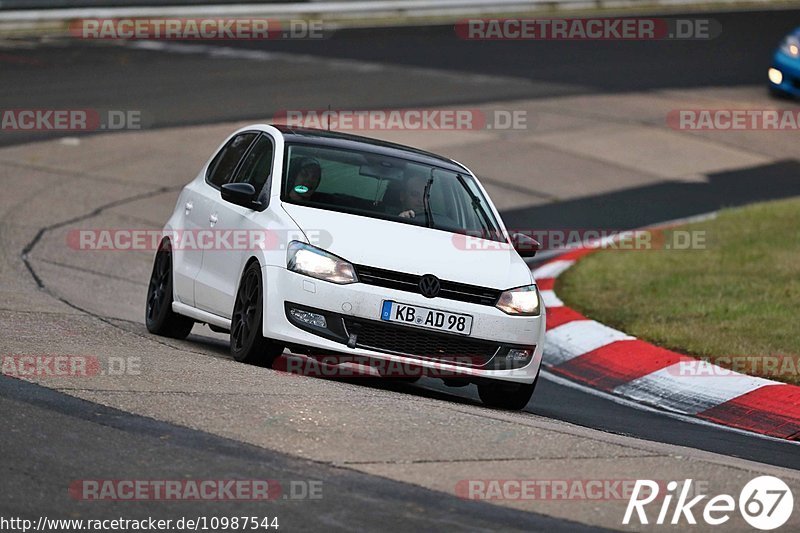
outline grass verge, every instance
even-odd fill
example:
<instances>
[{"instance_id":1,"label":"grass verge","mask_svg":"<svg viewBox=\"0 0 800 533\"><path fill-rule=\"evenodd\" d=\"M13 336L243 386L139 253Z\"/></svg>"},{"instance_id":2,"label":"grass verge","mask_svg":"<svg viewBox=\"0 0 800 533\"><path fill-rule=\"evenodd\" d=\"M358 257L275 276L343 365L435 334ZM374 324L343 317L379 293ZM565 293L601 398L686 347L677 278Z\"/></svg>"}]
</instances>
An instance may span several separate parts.
<instances>
[{"instance_id":1,"label":"grass verge","mask_svg":"<svg viewBox=\"0 0 800 533\"><path fill-rule=\"evenodd\" d=\"M665 233L665 243L684 240L686 230L706 244L698 249L654 249L643 251L601 250L585 258L558 279L556 290L565 303L593 319L663 347L708 359L725 368L800 385L800 197L721 211L715 219L680 227Z\"/></svg>"}]
</instances>

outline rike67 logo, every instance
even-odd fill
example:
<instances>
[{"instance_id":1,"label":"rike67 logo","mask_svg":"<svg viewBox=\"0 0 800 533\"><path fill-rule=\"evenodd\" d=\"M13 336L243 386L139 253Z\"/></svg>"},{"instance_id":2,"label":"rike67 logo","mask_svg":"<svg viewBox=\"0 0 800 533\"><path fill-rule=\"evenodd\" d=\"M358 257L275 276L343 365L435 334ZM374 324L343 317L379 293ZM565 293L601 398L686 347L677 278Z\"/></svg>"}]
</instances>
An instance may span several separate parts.
<instances>
[{"instance_id":1,"label":"rike67 logo","mask_svg":"<svg viewBox=\"0 0 800 533\"><path fill-rule=\"evenodd\" d=\"M771 476L760 476L748 482L741 491L737 501L732 495L722 494L710 498L702 494L692 497L692 479L687 479L681 484L675 480L666 484L666 494L660 495L660 485L654 480L637 480L627 506L622 524L629 525L634 515L641 525L649 524L653 517L648 517L645 507L659 499L661 504L654 523L660 525L668 523L674 525L682 523L693 525L697 524L696 513L706 524L714 526L725 524L737 509L745 521L752 527L759 530L773 530L785 524L792 514L794 502L791 490L781 479ZM674 509L671 505L675 499Z\"/></svg>"}]
</instances>

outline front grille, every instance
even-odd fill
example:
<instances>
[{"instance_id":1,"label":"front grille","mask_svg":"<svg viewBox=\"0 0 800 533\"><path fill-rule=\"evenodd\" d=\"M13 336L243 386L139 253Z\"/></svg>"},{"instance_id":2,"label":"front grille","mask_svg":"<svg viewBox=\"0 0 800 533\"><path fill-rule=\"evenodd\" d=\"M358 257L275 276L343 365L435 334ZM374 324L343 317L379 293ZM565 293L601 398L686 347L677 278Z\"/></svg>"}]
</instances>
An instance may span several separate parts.
<instances>
[{"instance_id":1,"label":"front grille","mask_svg":"<svg viewBox=\"0 0 800 533\"><path fill-rule=\"evenodd\" d=\"M483 366L491 360L500 347L497 343L452 335L424 331L413 327L392 325L374 321L345 317L344 321L348 334L355 334L357 338L356 346L363 348L469 366Z\"/></svg>"},{"instance_id":2,"label":"front grille","mask_svg":"<svg viewBox=\"0 0 800 533\"><path fill-rule=\"evenodd\" d=\"M356 271L360 282L373 285L421 294L419 287L420 275L399 272L361 265L356 265ZM438 296L442 298L490 306L495 305L502 291L498 290L444 280L440 280L441 289Z\"/></svg>"}]
</instances>

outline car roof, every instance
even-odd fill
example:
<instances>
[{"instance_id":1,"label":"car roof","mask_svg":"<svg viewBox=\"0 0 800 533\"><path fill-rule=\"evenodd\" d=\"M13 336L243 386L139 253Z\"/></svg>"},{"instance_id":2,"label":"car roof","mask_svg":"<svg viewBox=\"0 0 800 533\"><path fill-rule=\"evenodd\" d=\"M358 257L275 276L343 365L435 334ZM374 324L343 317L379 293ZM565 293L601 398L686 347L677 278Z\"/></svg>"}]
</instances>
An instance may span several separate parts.
<instances>
[{"instance_id":1,"label":"car roof","mask_svg":"<svg viewBox=\"0 0 800 533\"><path fill-rule=\"evenodd\" d=\"M333 131L309 128L298 128L277 124L270 124L281 132L286 142L296 142L336 148L364 151L382 155L410 160L421 163L445 168L457 172L463 172L467 169L455 161L433 153L404 145L356 135Z\"/></svg>"}]
</instances>

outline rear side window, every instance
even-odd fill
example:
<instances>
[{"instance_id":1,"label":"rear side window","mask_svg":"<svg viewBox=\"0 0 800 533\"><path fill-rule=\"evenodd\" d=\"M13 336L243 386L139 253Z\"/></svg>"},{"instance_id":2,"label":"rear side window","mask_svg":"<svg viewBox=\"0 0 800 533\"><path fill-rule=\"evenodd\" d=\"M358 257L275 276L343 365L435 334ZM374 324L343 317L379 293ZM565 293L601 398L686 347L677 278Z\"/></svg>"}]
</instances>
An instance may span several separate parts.
<instances>
[{"instance_id":1,"label":"rear side window","mask_svg":"<svg viewBox=\"0 0 800 533\"><path fill-rule=\"evenodd\" d=\"M236 136L227 143L214 158L209 166L206 178L209 183L218 188L231 180L236 169L240 161L253 140L258 134L254 132L246 132Z\"/></svg>"},{"instance_id":2,"label":"rear side window","mask_svg":"<svg viewBox=\"0 0 800 533\"><path fill-rule=\"evenodd\" d=\"M256 191L261 191L270 176L273 158L273 145L270 139L267 135L261 135L253 144L253 146L245 158L236 176L235 181L241 183L249 183L253 185Z\"/></svg>"}]
</instances>

